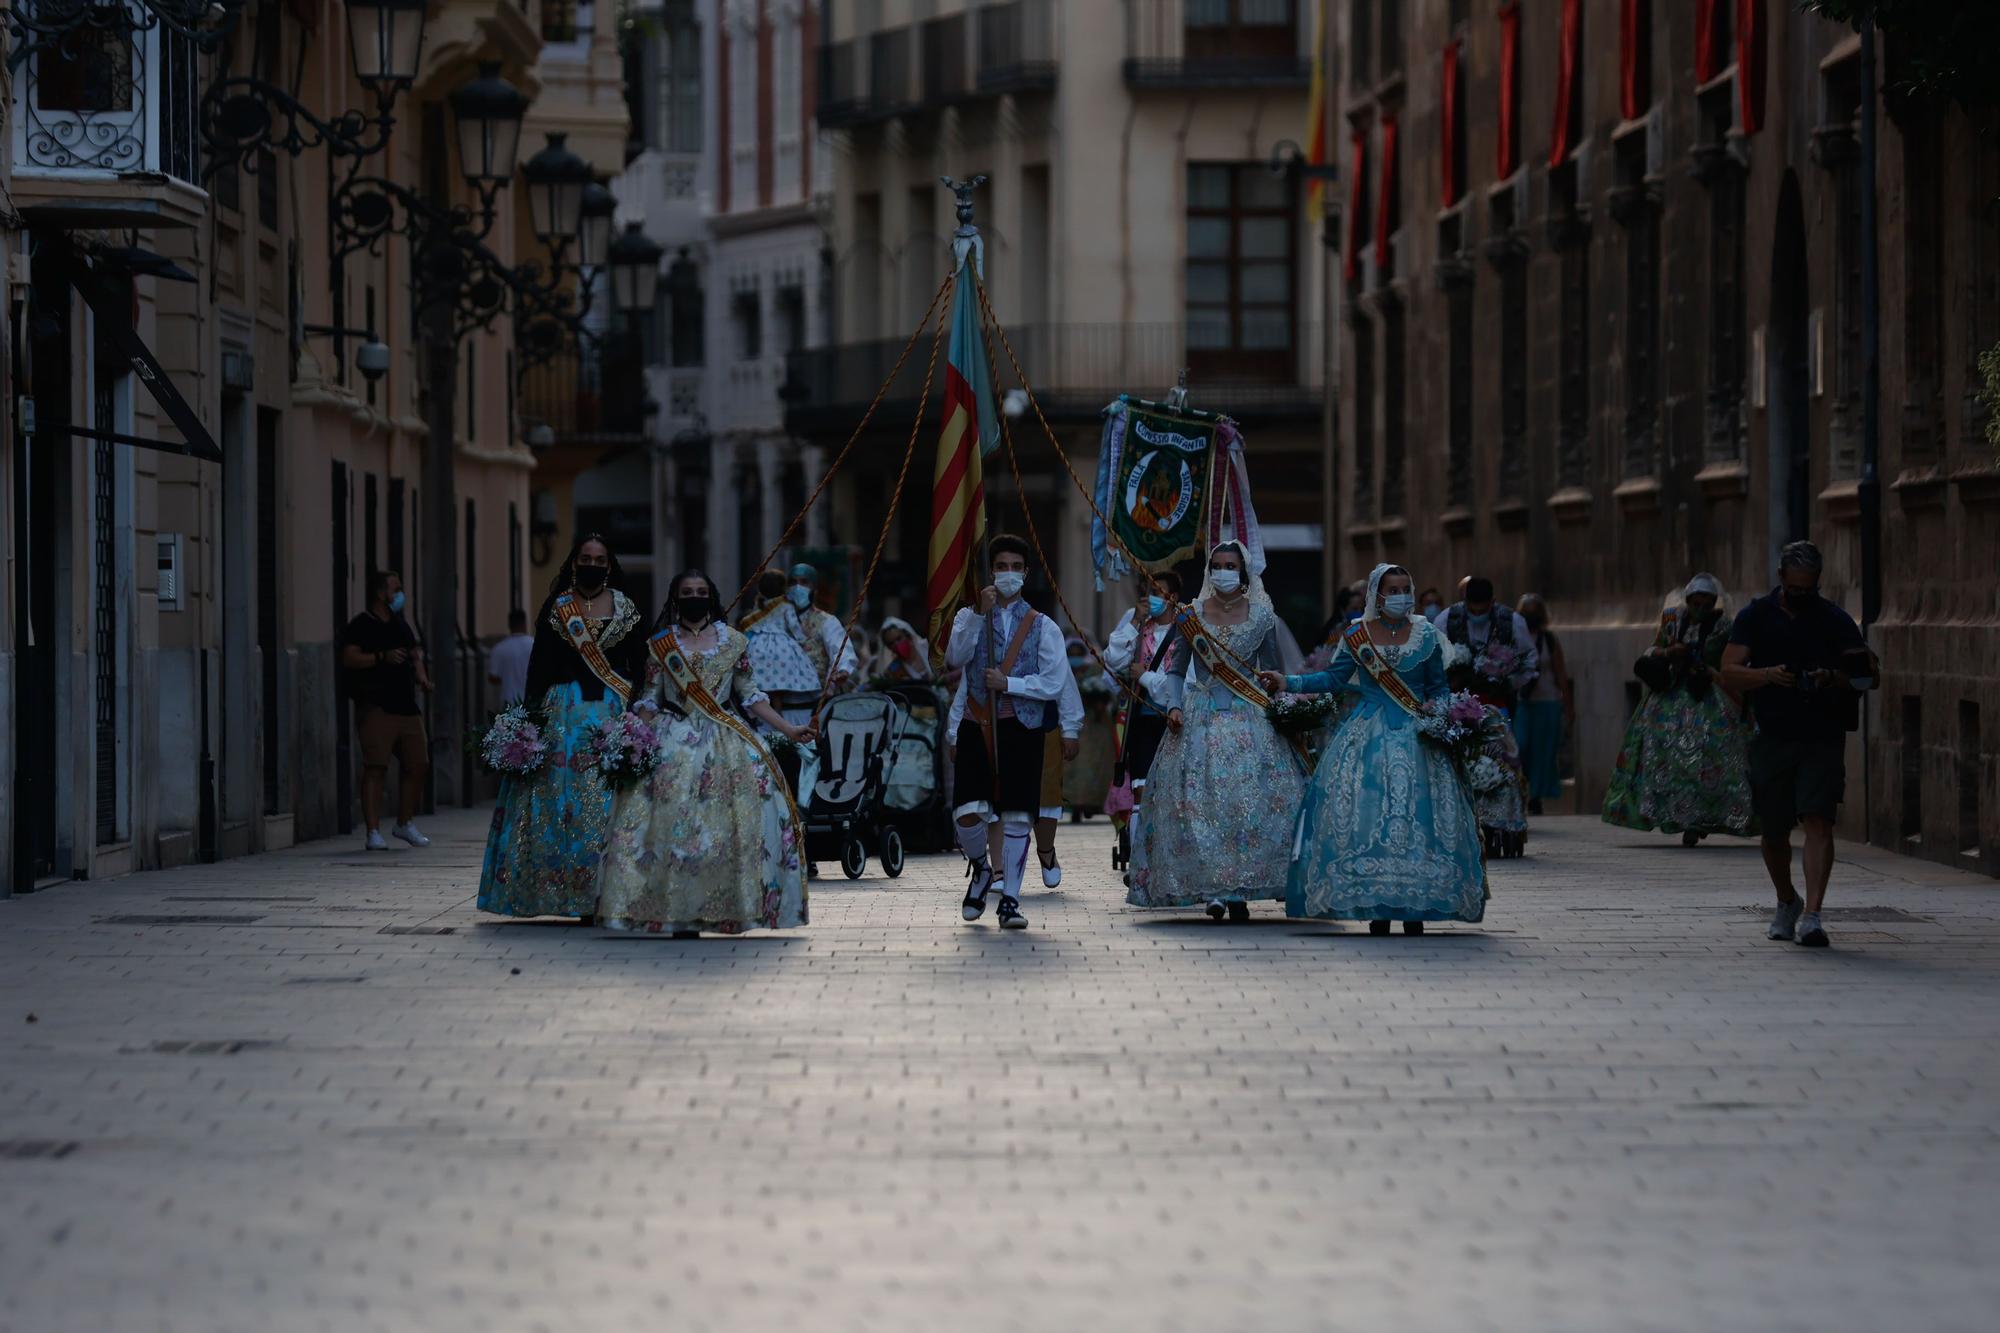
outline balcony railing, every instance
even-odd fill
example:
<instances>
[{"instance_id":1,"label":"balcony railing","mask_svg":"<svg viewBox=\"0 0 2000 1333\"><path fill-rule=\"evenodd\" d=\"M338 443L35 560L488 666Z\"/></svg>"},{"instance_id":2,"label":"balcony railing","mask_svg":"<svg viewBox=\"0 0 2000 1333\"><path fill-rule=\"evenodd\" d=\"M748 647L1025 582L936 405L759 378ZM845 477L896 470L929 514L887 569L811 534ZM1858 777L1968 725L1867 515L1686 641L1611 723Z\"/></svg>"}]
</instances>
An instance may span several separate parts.
<instances>
[{"instance_id":1,"label":"balcony railing","mask_svg":"<svg viewBox=\"0 0 2000 1333\"><path fill-rule=\"evenodd\" d=\"M100 16L61 35L40 38L14 51L13 107L14 165L19 172L160 173L190 182L199 181L198 130L199 62L191 42L158 23L139 0L15 0L15 6L30 25L41 16L57 27L87 2Z\"/></svg>"},{"instance_id":2,"label":"balcony railing","mask_svg":"<svg viewBox=\"0 0 2000 1333\"><path fill-rule=\"evenodd\" d=\"M555 432L557 443L609 443L637 441L646 433L648 379L642 372L639 350L630 338L613 335L599 345L568 351L543 364L529 369L523 377L517 409L524 424L546 424Z\"/></svg>"},{"instance_id":3,"label":"balcony railing","mask_svg":"<svg viewBox=\"0 0 2000 1333\"><path fill-rule=\"evenodd\" d=\"M984 93L1048 91L1055 87L1058 69L1052 0L1014 0L1010 3L989 5L977 11L977 88Z\"/></svg>"},{"instance_id":4,"label":"balcony railing","mask_svg":"<svg viewBox=\"0 0 2000 1333\"><path fill-rule=\"evenodd\" d=\"M981 97L1052 90L1056 80L1054 0L1014 0L878 32L821 47L820 98L815 114L822 128L841 128L863 125Z\"/></svg>"},{"instance_id":5,"label":"balcony railing","mask_svg":"<svg viewBox=\"0 0 2000 1333\"><path fill-rule=\"evenodd\" d=\"M1124 68L1127 85L1136 89L1245 88L1308 87L1311 74L1311 17L1303 0L1126 0L1127 52Z\"/></svg>"},{"instance_id":6,"label":"balcony railing","mask_svg":"<svg viewBox=\"0 0 2000 1333\"><path fill-rule=\"evenodd\" d=\"M1262 348L1221 347L1212 330L1175 323L1043 325L1009 330L1007 336L1045 413L1071 420L1090 418L1121 392L1156 397L1173 385L1183 367L1190 371L1190 401L1196 406L1248 420L1294 419L1318 414L1323 389L1323 344L1317 323L1264 331ZM786 368L792 391L786 426L797 433L850 428L888 375L903 347L901 339L844 344L792 353ZM923 383L924 357L912 354L886 393L876 421L909 421ZM996 394L1018 385L1008 356L995 344Z\"/></svg>"}]
</instances>

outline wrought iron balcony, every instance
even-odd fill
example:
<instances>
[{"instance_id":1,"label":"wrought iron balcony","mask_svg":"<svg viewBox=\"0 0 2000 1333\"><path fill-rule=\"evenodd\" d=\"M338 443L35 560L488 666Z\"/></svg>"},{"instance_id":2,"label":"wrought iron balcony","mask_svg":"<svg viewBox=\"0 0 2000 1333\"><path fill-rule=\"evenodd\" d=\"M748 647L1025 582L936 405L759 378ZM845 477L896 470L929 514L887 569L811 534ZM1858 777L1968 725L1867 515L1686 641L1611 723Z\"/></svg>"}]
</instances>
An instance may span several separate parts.
<instances>
[{"instance_id":1,"label":"wrought iron balcony","mask_svg":"<svg viewBox=\"0 0 2000 1333\"><path fill-rule=\"evenodd\" d=\"M1126 0L1127 50L1123 74L1132 89L1242 89L1307 88L1311 78L1311 16L1303 0Z\"/></svg>"},{"instance_id":2,"label":"wrought iron balcony","mask_svg":"<svg viewBox=\"0 0 2000 1333\"><path fill-rule=\"evenodd\" d=\"M12 16L14 168L19 174L114 175L151 172L191 183L199 182L199 52L206 13L189 7L187 13L138 0L15 0ZM234 8L214 6L227 18Z\"/></svg>"},{"instance_id":3,"label":"wrought iron balcony","mask_svg":"<svg viewBox=\"0 0 2000 1333\"><path fill-rule=\"evenodd\" d=\"M984 94L1048 92L1056 87L1058 68L1053 0L1012 0L1008 3L988 5L977 10L977 90Z\"/></svg>"},{"instance_id":4,"label":"wrought iron balcony","mask_svg":"<svg viewBox=\"0 0 2000 1333\"><path fill-rule=\"evenodd\" d=\"M1185 367L1189 369L1191 404L1251 422L1317 418L1322 400L1324 347L1317 323L1266 329L1258 347L1231 346L1225 328L1170 323L1041 325L1009 330L1007 336L1042 409L1051 419L1088 420L1118 394L1163 395ZM850 343L791 353L784 388L787 429L797 434L844 433L852 427L893 367L904 345L901 339ZM908 425L918 405L928 347L914 349L886 393L874 423ZM996 394L1018 385L1007 351L995 344ZM1033 427L1032 416L1017 419L1016 435Z\"/></svg>"},{"instance_id":5,"label":"wrought iron balcony","mask_svg":"<svg viewBox=\"0 0 2000 1333\"><path fill-rule=\"evenodd\" d=\"M635 338L615 333L600 342L569 348L523 373L517 410L523 424L549 426L558 445L636 443L645 436L649 415L657 408L650 402L641 346Z\"/></svg>"}]
</instances>

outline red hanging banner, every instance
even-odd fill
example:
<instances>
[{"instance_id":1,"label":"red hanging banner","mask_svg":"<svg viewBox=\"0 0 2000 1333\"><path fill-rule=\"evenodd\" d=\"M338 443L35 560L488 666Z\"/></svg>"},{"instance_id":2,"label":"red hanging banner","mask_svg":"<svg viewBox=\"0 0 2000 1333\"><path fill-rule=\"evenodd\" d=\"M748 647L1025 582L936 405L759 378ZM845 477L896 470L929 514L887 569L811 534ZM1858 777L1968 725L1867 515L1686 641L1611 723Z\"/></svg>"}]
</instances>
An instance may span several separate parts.
<instances>
[{"instance_id":1,"label":"red hanging banner","mask_svg":"<svg viewBox=\"0 0 2000 1333\"><path fill-rule=\"evenodd\" d=\"M1516 115L1518 104L1519 40L1520 12L1518 3L1508 3L1498 12L1501 42L1500 56L1496 175L1501 181L1511 177L1519 165Z\"/></svg>"},{"instance_id":2,"label":"red hanging banner","mask_svg":"<svg viewBox=\"0 0 2000 1333\"><path fill-rule=\"evenodd\" d=\"M1744 136L1755 134L1761 126L1765 59L1763 26L1761 20L1762 0L1737 0L1737 80L1739 99L1739 128Z\"/></svg>"},{"instance_id":3,"label":"red hanging banner","mask_svg":"<svg viewBox=\"0 0 2000 1333\"><path fill-rule=\"evenodd\" d=\"M1456 168L1456 147L1459 133L1458 80L1459 48L1455 40L1443 47L1441 78L1441 125L1442 201L1446 209L1456 204L1463 186Z\"/></svg>"},{"instance_id":4,"label":"red hanging banner","mask_svg":"<svg viewBox=\"0 0 2000 1333\"><path fill-rule=\"evenodd\" d=\"M1720 73L1720 55L1716 41L1716 7L1720 0L1695 0L1695 56L1696 76L1698 84L1706 84Z\"/></svg>"},{"instance_id":5,"label":"red hanging banner","mask_svg":"<svg viewBox=\"0 0 2000 1333\"><path fill-rule=\"evenodd\" d=\"M1344 279L1351 283L1358 278L1360 260L1359 241L1363 207L1365 172L1365 133L1357 126L1351 133L1351 157L1350 190L1347 212L1347 243L1343 269Z\"/></svg>"},{"instance_id":6,"label":"red hanging banner","mask_svg":"<svg viewBox=\"0 0 2000 1333\"><path fill-rule=\"evenodd\" d=\"M1641 113L1647 99L1643 96L1641 86L1645 71L1641 68L1645 44L1643 40L1646 17L1643 0L1623 0L1621 7L1620 53L1620 114L1624 120L1636 119Z\"/></svg>"},{"instance_id":7,"label":"red hanging banner","mask_svg":"<svg viewBox=\"0 0 2000 1333\"><path fill-rule=\"evenodd\" d=\"M1392 205L1396 183L1398 119L1393 112L1383 114L1381 122L1381 146L1382 162L1374 244L1377 269L1388 270L1391 262L1391 235Z\"/></svg>"},{"instance_id":8,"label":"red hanging banner","mask_svg":"<svg viewBox=\"0 0 2000 1333\"><path fill-rule=\"evenodd\" d=\"M1563 0L1554 120L1548 166L1552 168L1562 165L1572 149L1572 109L1576 93L1577 65L1580 36L1580 0Z\"/></svg>"}]
</instances>

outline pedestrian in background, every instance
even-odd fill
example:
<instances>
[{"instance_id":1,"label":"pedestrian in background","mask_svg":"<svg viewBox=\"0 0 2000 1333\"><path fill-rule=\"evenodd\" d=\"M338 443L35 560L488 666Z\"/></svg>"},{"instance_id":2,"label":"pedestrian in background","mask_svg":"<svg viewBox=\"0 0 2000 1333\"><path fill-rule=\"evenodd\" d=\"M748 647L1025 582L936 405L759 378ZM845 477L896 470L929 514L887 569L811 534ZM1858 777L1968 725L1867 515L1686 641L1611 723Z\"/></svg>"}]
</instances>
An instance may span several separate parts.
<instances>
[{"instance_id":1,"label":"pedestrian in background","mask_svg":"<svg viewBox=\"0 0 2000 1333\"><path fill-rule=\"evenodd\" d=\"M528 618L525 609L516 608L510 611L508 621L509 633L489 650L487 680L494 693L497 707L503 709L524 700L534 638L528 633Z\"/></svg>"},{"instance_id":2,"label":"pedestrian in background","mask_svg":"<svg viewBox=\"0 0 2000 1333\"><path fill-rule=\"evenodd\" d=\"M1845 733L1859 728L1859 690L1873 687L1877 666L1852 618L1818 592L1824 560L1814 544L1799 540L1786 546L1780 556L1778 588L1751 603L1736 619L1722 661L1723 681L1748 696L1757 731L1749 746L1749 775L1754 807L1762 826L1762 852L1779 903L1767 935L1814 948L1829 944L1820 916L1834 858L1833 826L1844 795ZM1803 828L1806 889L1803 902L1792 885L1789 833L1795 824Z\"/></svg>"},{"instance_id":3,"label":"pedestrian in background","mask_svg":"<svg viewBox=\"0 0 2000 1333\"><path fill-rule=\"evenodd\" d=\"M1472 675L1471 690L1481 700L1511 713L1521 691L1531 684L1539 668L1533 638L1525 620L1514 609L1495 601L1493 583L1485 577L1469 576L1462 581L1462 599L1437 613L1432 621L1448 641L1466 648Z\"/></svg>"},{"instance_id":4,"label":"pedestrian in background","mask_svg":"<svg viewBox=\"0 0 2000 1333\"><path fill-rule=\"evenodd\" d=\"M1560 757L1563 734L1574 718L1573 683L1569 675L1560 640L1549 626L1550 618L1545 600L1536 592L1521 596L1517 608L1532 640L1540 670L1521 696L1512 722L1521 758L1530 815L1542 815L1544 801L1561 797Z\"/></svg>"},{"instance_id":5,"label":"pedestrian in background","mask_svg":"<svg viewBox=\"0 0 2000 1333\"><path fill-rule=\"evenodd\" d=\"M1615 826L1680 834L1688 847L1713 832L1748 836L1757 830L1747 772L1750 729L1739 700L1721 683L1718 676L1734 622L1722 585L1712 574L1698 573L1683 588L1668 595L1654 642L1633 666L1647 692L1629 722L1603 804L1602 819Z\"/></svg>"},{"instance_id":6,"label":"pedestrian in background","mask_svg":"<svg viewBox=\"0 0 2000 1333\"><path fill-rule=\"evenodd\" d=\"M388 768L392 756L399 764L398 818L390 833L414 847L429 846L430 839L415 828L413 817L422 798L429 770L428 739L416 692L432 689L415 634L403 615L406 599L399 572L383 569L370 579L368 608L349 622L342 636L341 664L346 673L347 693L355 705L355 720L363 766L360 795L368 850L388 850L380 825Z\"/></svg>"}]
</instances>

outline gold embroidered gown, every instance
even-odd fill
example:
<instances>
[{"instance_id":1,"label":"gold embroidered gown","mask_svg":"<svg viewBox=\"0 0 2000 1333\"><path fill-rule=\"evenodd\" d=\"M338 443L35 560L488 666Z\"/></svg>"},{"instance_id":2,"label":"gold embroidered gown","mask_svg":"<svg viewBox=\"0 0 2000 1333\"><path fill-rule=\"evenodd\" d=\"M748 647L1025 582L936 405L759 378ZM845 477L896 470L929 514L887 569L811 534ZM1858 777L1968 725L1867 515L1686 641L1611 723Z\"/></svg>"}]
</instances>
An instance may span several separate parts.
<instances>
[{"instance_id":1,"label":"gold embroidered gown","mask_svg":"<svg viewBox=\"0 0 2000 1333\"><path fill-rule=\"evenodd\" d=\"M654 932L702 930L733 934L753 928L790 928L807 923L806 881L800 830L786 786L765 748L693 705L649 657L647 692L662 710L654 723L663 745L662 763L644 783L617 795L599 882L598 919L609 929ZM766 698L751 687L745 636L726 626L717 626L718 645L705 653L688 648L688 657L714 701L734 716L738 687L749 692L744 706Z\"/></svg>"}]
</instances>

